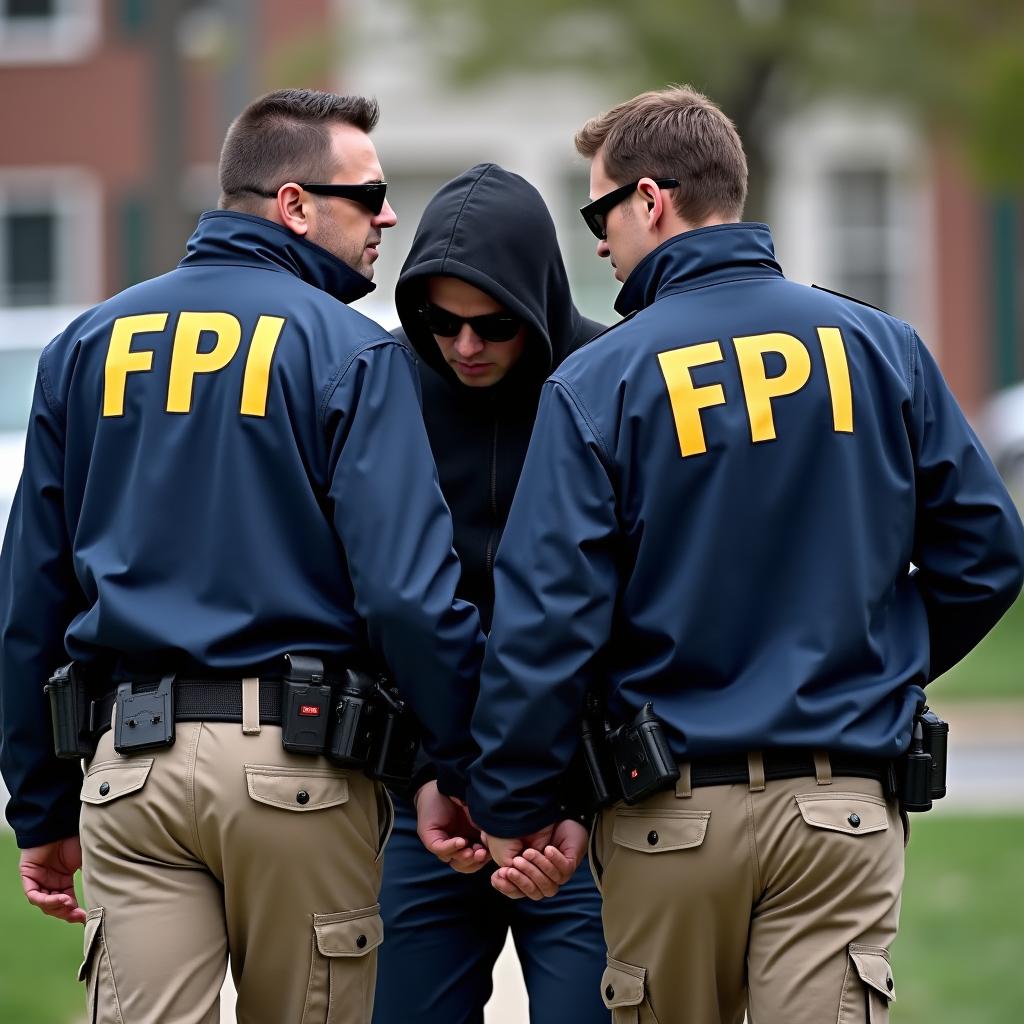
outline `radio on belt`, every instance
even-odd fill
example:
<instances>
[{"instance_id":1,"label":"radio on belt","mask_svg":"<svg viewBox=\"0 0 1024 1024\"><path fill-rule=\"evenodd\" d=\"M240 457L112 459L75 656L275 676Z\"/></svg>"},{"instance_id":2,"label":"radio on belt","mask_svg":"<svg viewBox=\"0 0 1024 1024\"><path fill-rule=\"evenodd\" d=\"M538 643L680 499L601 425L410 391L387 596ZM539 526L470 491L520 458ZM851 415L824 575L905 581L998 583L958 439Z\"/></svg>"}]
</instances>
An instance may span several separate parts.
<instances>
[{"instance_id":1,"label":"radio on belt","mask_svg":"<svg viewBox=\"0 0 1024 1024\"><path fill-rule=\"evenodd\" d=\"M320 659L308 656L285 654L286 667L282 689L282 745L288 752L314 755L323 753L329 728L331 703L331 687L324 684L324 666Z\"/></svg>"}]
</instances>

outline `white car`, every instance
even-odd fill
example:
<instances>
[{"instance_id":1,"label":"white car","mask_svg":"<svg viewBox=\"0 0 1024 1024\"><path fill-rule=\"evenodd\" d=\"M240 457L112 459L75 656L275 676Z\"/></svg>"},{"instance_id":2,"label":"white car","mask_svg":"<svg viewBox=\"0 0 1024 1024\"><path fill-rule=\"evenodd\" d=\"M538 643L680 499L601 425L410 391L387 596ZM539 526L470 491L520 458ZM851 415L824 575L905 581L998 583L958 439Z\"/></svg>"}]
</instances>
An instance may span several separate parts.
<instances>
[{"instance_id":1,"label":"white car","mask_svg":"<svg viewBox=\"0 0 1024 1024\"><path fill-rule=\"evenodd\" d=\"M1024 382L999 392L991 399L985 408L979 423L979 431L990 455L1019 506L1024 510Z\"/></svg>"},{"instance_id":2,"label":"white car","mask_svg":"<svg viewBox=\"0 0 1024 1024\"><path fill-rule=\"evenodd\" d=\"M0 536L4 530L22 469L26 427L29 416L40 350L80 312L79 308L53 307L24 309L0 309Z\"/></svg>"}]
</instances>

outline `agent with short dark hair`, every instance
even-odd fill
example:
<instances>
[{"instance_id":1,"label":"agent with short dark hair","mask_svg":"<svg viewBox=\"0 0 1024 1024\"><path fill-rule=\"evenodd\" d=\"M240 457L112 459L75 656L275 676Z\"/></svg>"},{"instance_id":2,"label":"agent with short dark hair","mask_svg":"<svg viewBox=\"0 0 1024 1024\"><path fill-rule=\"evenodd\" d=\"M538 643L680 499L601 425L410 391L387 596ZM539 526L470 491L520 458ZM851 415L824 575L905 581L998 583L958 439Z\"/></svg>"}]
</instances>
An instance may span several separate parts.
<instances>
[{"instance_id":1,"label":"agent with short dark hair","mask_svg":"<svg viewBox=\"0 0 1024 1024\"><path fill-rule=\"evenodd\" d=\"M489 628L493 606L493 565L529 443L542 382L563 360L604 328L580 314L573 301L552 218L539 192L522 177L490 162L473 167L446 183L426 206L394 296L403 329L397 333L418 355L424 417L443 492L453 515L454 544L463 571L457 593L479 608L484 629ZM588 874L580 872L553 900L509 902L490 885L491 865L485 866L462 835L449 835L442 824L458 818L457 810L431 783L417 796L420 834L432 852L417 837L417 812L410 801L396 798L396 822L385 865L381 904L388 939L380 954L375 1024L479 1022L490 994L493 965L511 931L522 966L534 1024L607 1024L608 1016L596 989L605 961L599 896ZM529 895L553 894L558 885L524 859L515 875ZM558 837L572 869L585 850L586 832L577 822L567 822Z\"/></svg>"},{"instance_id":2,"label":"agent with short dark hair","mask_svg":"<svg viewBox=\"0 0 1024 1024\"><path fill-rule=\"evenodd\" d=\"M345 304L367 293L384 230L396 223L370 132L378 118L375 100L290 89L256 100L230 127L221 156L221 209L203 214L177 270L129 289L81 315L42 353L21 481L0 559L0 752L28 900L52 916L85 924L85 978L92 1021L217 1021L219 992L230 955L240 1021L368 1023L382 927L376 898L392 809L383 786L316 753L282 749L284 656L304 656L308 698L292 708L306 723L331 714L314 674L318 662L328 685L349 669L390 672L425 728L425 744L445 792L458 797L473 750L467 729L483 646L476 610L454 596L460 570L418 403L414 361L406 346ZM88 685L93 717L84 783L77 763L56 759L43 682L70 656ZM81 862L88 913L77 905L72 882ZM169 693L176 721L154 709L152 693ZM146 729L165 744L140 750L132 737Z\"/></svg>"},{"instance_id":3,"label":"agent with short dark hair","mask_svg":"<svg viewBox=\"0 0 1024 1024\"><path fill-rule=\"evenodd\" d=\"M969 652L1014 601L1024 579L1024 528L1003 485L913 327L855 300L785 280L766 225L740 222L747 171L736 129L720 109L692 89L672 88L639 96L584 125L576 146L591 162L591 202L581 211L622 286L615 308L628 318L561 365L544 386L533 437L495 566L495 610L472 728L482 751L470 770L469 808L500 865L558 818L557 785L575 750L588 688L603 693L613 726L635 722L649 702L662 728L670 761L652 794L629 807L620 801L602 812L592 837L591 860L601 888L609 958L601 993L617 1019L706 1024L806 1024L886 1020L896 987L890 963L903 883L905 834L888 772L909 746L926 685ZM628 748L621 763L628 784L648 769Z\"/></svg>"}]
</instances>

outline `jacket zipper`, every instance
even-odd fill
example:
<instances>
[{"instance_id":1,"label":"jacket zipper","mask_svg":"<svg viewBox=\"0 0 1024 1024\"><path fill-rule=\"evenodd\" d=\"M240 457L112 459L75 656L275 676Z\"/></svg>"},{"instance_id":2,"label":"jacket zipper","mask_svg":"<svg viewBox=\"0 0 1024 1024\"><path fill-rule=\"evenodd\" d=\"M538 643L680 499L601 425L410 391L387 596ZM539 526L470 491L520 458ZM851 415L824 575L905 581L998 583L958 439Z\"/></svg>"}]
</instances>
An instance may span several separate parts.
<instances>
[{"instance_id":1,"label":"jacket zipper","mask_svg":"<svg viewBox=\"0 0 1024 1024\"><path fill-rule=\"evenodd\" d=\"M498 427L498 418L495 414L493 432L490 483L490 495L492 519L492 527L488 539L485 558L485 565L488 577L493 583L494 542L497 529L497 502L496 497L497 475Z\"/></svg>"}]
</instances>

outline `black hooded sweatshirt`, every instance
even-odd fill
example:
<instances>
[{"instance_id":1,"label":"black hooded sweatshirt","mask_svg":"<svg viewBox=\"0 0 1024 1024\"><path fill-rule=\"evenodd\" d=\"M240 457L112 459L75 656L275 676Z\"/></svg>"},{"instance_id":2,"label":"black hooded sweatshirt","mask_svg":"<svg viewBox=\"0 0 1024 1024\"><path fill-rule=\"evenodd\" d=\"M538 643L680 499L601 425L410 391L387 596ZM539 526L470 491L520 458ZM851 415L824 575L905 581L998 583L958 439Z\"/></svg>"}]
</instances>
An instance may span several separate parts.
<instances>
[{"instance_id":1,"label":"black hooded sweatshirt","mask_svg":"<svg viewBox=\"0 0 1024 1024\"><path fill-rule=\"evenodd\" d=\"M458 595L478 606L485 631L489 629L493 610L493 562L526 454L543 380L571 353L603 330L603 325L582 316L573 303L553 221L538 191L520 176L491 163L477 165L444 185L426 207L396 288L395 300L405 339L417 353L422 384L424 417L443 492L453 515L455 548L463 565ZM502 380L490 387L473 388L462 384L442 356L434 338L417 314L425 299L425 279L435 275L454 276L478 288L521 317L529 328L524 353Z\"/></svg>"}]
</instances>

